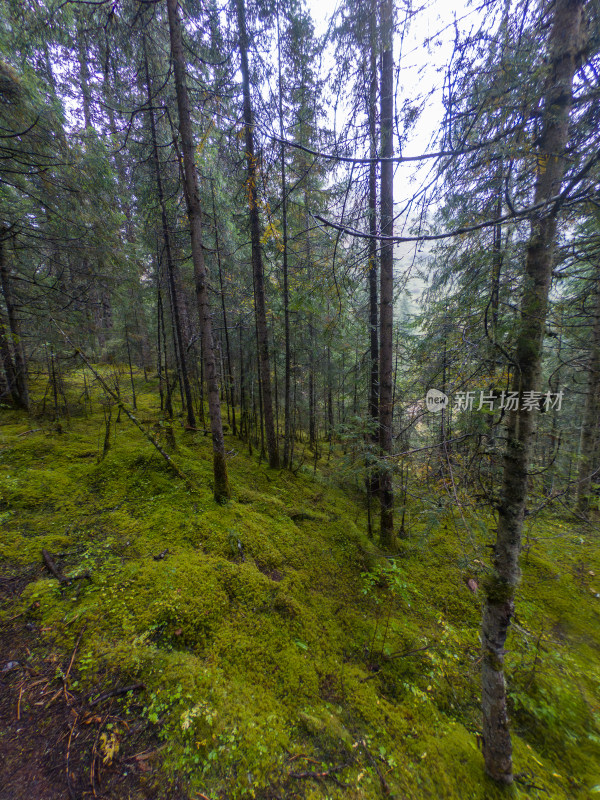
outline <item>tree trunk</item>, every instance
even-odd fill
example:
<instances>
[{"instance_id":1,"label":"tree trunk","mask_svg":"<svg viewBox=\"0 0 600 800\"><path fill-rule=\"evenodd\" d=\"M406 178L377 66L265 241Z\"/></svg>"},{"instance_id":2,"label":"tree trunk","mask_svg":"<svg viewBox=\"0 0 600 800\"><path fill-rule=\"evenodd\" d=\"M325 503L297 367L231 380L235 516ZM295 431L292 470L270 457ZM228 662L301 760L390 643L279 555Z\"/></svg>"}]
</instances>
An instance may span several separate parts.
<instances>
[{"instance_id":1,"label":"tree trunk","mask_svg":"<svg viewBox=\"0 0 600 800\"><path fill-rule=\"evenodd\" d=\"M192 256L205 368L213 449L214 495L217 502L222 502L230 497L221 414L208 291L208 282L202 246L202 214L195 160L188 92L185 77L185 60L177 0L167 0L171 48L174 70L179 120L179 130L183 155L184 185L190 228Z\"/></svg>"},{"instance_id":2,"label":"tree trunk","mask_svg":"<svg viewBox=\"0 0 600 800\"><path fill-rule=\"evenodd\" d=\"M368 500L368 521L369 537L373 536L371 508L371 497L378 494L379 480L379 470L373 470L373 456L376 452L379 441L379 345L378 314L378 247L376 238L377 234L377 156L377 34L377 0L371 0L369 19L369 50L370 76L367 108L369 129L370 155L368 186L369 232L372 237L369 241L368 267L370 372L369 395L369 415L372 426L370 437L372 452L368 454L366 485Z\"/></svg>"},{"instance_id":3,"label":"tree trunk","mask_svg":"<svg viewBox=\"0 0 600 800\"><path fill-rule=\"evenodd\" d=\"M591 477L594 470L594 457L596 450L598 423L600 416L600 273L596 279L593 315L592 340L588 371L588 391L586 397L581 440L581 453L577 489L577 510L581 513L587 515L590 510L590 503Z\"/></svg>"},{"instance_id":4,"label":"tree trunk","mask_svg":"<svg viewBox=\"0 0 600 800\"><path fill-rule=\"evenodd\" d=\"M284 140L283 107L283 90L281 60L281 45L279 23L279 2L277 8L277 30L279 107L279 126L281 143L280 148L282 205L283 289L285 351L284 378L284 434L283 467L291 468L291 349L289 303L287 207L287 196Z\"/></svg>"},{"instance_id":5,"label":"tree trunk","mask_svg":"<svg viewBox=\"0 0 600 800\"><path fill-rule=\"evenodd\" d=\"M240 386L240 407L241 411L240 438L244 438L248 439L250 435L247 404L246 399L246 376L244 366L244 355L242 342L243 340L243 326L241 320L239 322L239 364Z\"/></svg>"},{"instance_id":6,"label":"tree trunk","mask_svg":"<svg viewBox=\"0 0 600 800\"><path fill-rule=\"evenodd\" d=\"M377 164L375 160L377 156L376 110L377 96L377 7L376 0L371 0L371 8L369 20L370 48L370 78L368 108L370 151L368 203L369 207L369 232L372 237L369 241L369 273L368 277L369 297L370 363L371 361L370 378L369 412L373 425L372 439L376 445L378 438L379 396L379 352L378 339L377 242L376 238L377 234Z\"/></svg>"},{"instance_id":7,"label":"tree trunk","mask_svg":"<svg viewBox=\"0 0 600 800\"><path fill-rule=\"evenodd\" d=\"M162 305L160 288L158 284L158 275L157 278L157 372L159 383L160 407L162 413L164 409L163 375L162 370L162 355L161 336L162 314Z\"/></svg>"},{"instance_id":8,"label":"tree trunk","mask_svg":"<svg viewBox=\"0 0 600 800\"><path fill-rule=\"evenodd\" d=\"M224 329L226 348L227 370L227 383L231 405L232 429L233 436L237 436L237 427L235 409L235 398L234 385L233 364L231 354L229 331L227 319L220 253L220 247L218 231L218 223L216 215L214 191L214 185L211 183L212 199L213 218L215 229L215 245L217 257L221 298Z\"/></svg>"},{"instance_id":9,"label":"tree trunk","mask_svg":"<svg viewBox=\"0 0 600 800\"><path fill-rule=\"evenodd\" d=\"M16 377L16 373L12 357L8 343L4 321L0 313L0 352L6 384L6 388L7 392L10 396L13 403L19 407L20 401L17 386Z\"/></svg>"},{"instance_id":10,"label":"tree trunk","mask_svg":"<svg viewBox=\"0 0 600 800\"><path fill-rule=\"evenodd\" d=\"M161 213L161 219L167 264L167 273L172 304L173 322L176 348L179 354L179 360L183 387L187 409L187 419L189 428L195 428L196 424L185 349L184 345L177 292L174 274L174 267L171 246L171 241L161 176L160 163L152 96L148 61L145 38L143 44L148 109L151 131L153 154L157 192Z\"/></svg>"},{"instance_id":11,"label":"tree trunk","mask_svg":"<svg viewBox=\"0 0 600 800\"><path fill-rule=\"evenodd\" d=\"M248 180L247 187L249 207L255 306L257 331L259 371L266 437L269 460L269 465L273 468L279 467L279 456L273 415L268 337L261 244L260 224L258 204L256 156L254 150L253 124L250 91L248 59L248 43L244 0L236 0L243 94L243 109Z\"/></svg>"},{"instance_id":12,"label":"tree trunk","mask_svg":"<svg viewBox=\"0 0 600 800\"><path fill-rule=\"evenodd\" d=\"M6 308L9 328L9 337L12 343L13 353L13 359L7 358L11 351L3 344L2 351L4 366L8 383L13 379L13 398L18 406L24 409L29 409L29 396L25 356L20 331L20 326L13 296L9 269L5 258L4 231L0 229L0 285ZM11 365L15 366L11 372Z\"/></svg>"},{"instance_id":13,"label":"tree trunk","mask_svg":"<svg viewBox=\"0 0 600 800\"><path fill-rule=\"evenodd\" d=\"M129 338L129 334L127 326L125 326L125 337L128 362L132 392L132 408L134 411L137 410L137 403L136 396L134 379L133 374L131 354Z\"/></svg>"},{"instance_id":14,"label":"tree trunk","mask_svg":"<svg viewBox=\"0 0 600 800\"><path fill-rule=\"evenodd\" d=\"M393 242L383 241L381 246L380 267L380 368L379 399L380 445L382 456L389 460L380 473L379 486L381 517L380 537L382 546L389 548L394 546L393 492L391 454L393 447L392 425L393 419L392 381L393 367L393 272L394 250ZM381 7L381 36L382 48L380 125L381 129L381 155L382 159L381 168L381 236L393 236L393 164L391 160L393 153L394 64L393 59L393 0L383 0Z\"/></svg>"},{"instance_id":15,"label":"tree trunk","mask_svg":"<svg viewBox=\"0 0 600 800\"><path fill-rule=\"evenodd\" d=\"M500 504L492 573L485 586L486 595L482 623L482 681L483 749L486 772L502 785L513 782L512 749L507 713L504 668L504 646L514 607L515 590L520 578L519 558L535 412L522 408L524 393L539 390L544 331L557 223L555 211L549 203L533 215L526 258L525 279L515 357L516 368L512 390L519 392L519 408L510 413L503 467L503 494ZM583 0L556 0L550 36L550 65L539 149L534 204L542 204L559 193L565 168L564 154L568 139L573 80L580 41Z\"/></svg>"},{"instance_id":16,"label":"tree trunk","mask_svg":"<svg viewBox=\"0 0 600 800\"><path fill-rule=\"evenodd\" d=\"M80 87L82 95L82 104L84 116L84 124L86 129L92 125L91 110L91 103L89 83L89 71L87 45L86 38L83 30L83 26L85 18L82 13L76 12L77 40Z\"/></svg>"}]
</instances>

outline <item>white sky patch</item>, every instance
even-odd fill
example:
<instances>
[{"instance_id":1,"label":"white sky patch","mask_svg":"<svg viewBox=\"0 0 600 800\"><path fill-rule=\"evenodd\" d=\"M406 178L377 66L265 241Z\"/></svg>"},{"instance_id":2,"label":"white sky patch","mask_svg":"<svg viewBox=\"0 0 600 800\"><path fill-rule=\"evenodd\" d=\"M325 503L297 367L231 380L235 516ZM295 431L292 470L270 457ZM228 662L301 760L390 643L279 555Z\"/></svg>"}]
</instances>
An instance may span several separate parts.
<instances>
[{"instance_id":1,"label":"white sky patch","mask_svg":"<svg viewBox=\"0 0 600 800\"><path fill-rule=\"evenodd\" d=\"M461 38L479 28L486 12L480 5L463 0L452 3L442 0L428 0L422 5L414 6L406 24L406 9L396 2L396 30L394 42L394 61L396 70L395 99L395 114L406 100L420 107L421 112L408 133L400 153L399 142L395 138L395 155L414 156L437 150L444 117L444 91L458 33ZM400 213L410 198L433 178L434 158L420 162L397 164L395 171L394 190L396 214ZM332 16L341 4L341 0L306 0L314 22L316 35L326 34ZM405 243L396 247L396 259L402 272L429 250L427 244ZM418 208L412 205L403 216L396 219L394 227L396 235L409 234L409 227L417 220ZM425 284L421 278L411 276L406 283L406 287L414 297L423 291ZM325 54L322 67L329 69L333 66L330 54ZM339 115L345 112L338 107L337 130L344 124ZM369 152L357 153L357 157L367 157Z\"/></svg>"}]
</instances>

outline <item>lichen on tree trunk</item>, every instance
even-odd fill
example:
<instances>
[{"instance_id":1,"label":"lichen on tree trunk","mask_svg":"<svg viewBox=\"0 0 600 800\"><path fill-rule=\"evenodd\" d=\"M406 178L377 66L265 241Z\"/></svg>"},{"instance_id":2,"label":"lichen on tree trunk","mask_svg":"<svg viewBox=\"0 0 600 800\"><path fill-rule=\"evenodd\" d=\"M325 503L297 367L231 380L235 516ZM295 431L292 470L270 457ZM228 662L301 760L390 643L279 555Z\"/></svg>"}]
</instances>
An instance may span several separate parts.
<instances>
[{"instance_id":1,"label":"lichen on tree trunk","mask_svg":"<svg viewBox=\"0 0 600 800\"><path fill-rule=\"evenodd\" d=\"M523 393L539 390L544 331L556 233L558 205L553 199L560 193L565 167L565 151L568 141L573 80L581 48L582 0L557 0L554 9L549 41L550 58L539 149L534 205L539 208L532 217L514 362L513 390L519 393L520 405L509 417L503 468L503 493L500 505L492 572L487 581L482 624L482 679L483 749L486 772L500 784L511 784L513 780L512 749L508 720L504 668L505 642L514 608L515 591L520 578L519 557L527 488L531 441L533 437L536 412L523 406Z\"/></svg>"}]
</instances>

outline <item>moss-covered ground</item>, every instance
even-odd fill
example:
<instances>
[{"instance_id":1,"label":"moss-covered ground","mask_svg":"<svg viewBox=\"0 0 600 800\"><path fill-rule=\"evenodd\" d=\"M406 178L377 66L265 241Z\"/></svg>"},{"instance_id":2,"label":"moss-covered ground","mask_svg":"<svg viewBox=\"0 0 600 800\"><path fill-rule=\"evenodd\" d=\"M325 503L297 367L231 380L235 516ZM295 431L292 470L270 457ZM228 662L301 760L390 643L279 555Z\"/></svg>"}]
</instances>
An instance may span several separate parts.
<instances>
[{"instance_id":1,"label":"moss-covered ground","mask_svg":"<svg viewBox=\"0 0 600 800\"><path fill-rule=\"evenodd\" d=\"M172 474L167 464L123 414L117 424L114 409L109 450L102 459L105 419L98 397L78 408L82 374L70 377L73 400L70 418L61 420L61 433L51 420L3 408L0 419L0 554L3 576L40 566L21 593L3 606L3 619L28 621L68 659L79 639L67 688L83 694L141 681L147 688L120 698L125 713L136 716L162 743L161 776L178 775L191 797L220 798L498 798L505 795L484 776L479 746L479 630L481 594L466 585L483 578L493 523L468 511L432 514L417 501L409 508L410 529L397 554L382 553L367 536L364 498L336 485L336 458L296 474L270 470L238 439L226 433L232 501L219 507L211 494L211 447L209 437L175 426L177 449L171 454L196 488L192 490ZM600 791L600 567L595 530L568 517L539 516L529 523L515 623L509 635L507 662L518 782L507 794L522 798L588 798ZM156 387L139 382L137 416L149 430L160 430ZM50 552L67 576L91 575L63 586L42 567L42 548ZM118 734L105 732L102 741L107 748Z\"/></svg>"}]
</instances>

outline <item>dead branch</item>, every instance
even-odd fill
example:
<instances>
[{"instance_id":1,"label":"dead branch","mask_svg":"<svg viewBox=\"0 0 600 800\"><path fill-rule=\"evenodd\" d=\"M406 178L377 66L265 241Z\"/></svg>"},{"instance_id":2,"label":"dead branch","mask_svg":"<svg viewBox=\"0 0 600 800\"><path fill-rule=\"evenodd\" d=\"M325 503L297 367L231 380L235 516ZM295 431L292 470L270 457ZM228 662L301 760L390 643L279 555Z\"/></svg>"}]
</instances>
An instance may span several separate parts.
<instances>
[{"instance_id":1,"label":"dead branch","mask_svg":"<svg viewBox=\"0 0 600 800\"><path fill-rule=\"evenodd\" d=\"M320 781L328 779L332 781L341 788L348 788L350 784L343 783L337 778L336 778L334 773L339 772L348 767L348 764L344 764L321 772L313 771L307 771L296 773L290 773L290 777L296 779L314 779Z\"/></svg>"},{"instance_id":2,"label":"dead branch","mask_svg":"<svg viewBox=\"0 0 600 800\"><path fill-rule=\"evenodd\" d=\"M73 347L76 352L104 390L115 402L117 406L140 431L146 439L159 453L165 460L171 469L186 485L190 491L196 492L197 488L156 440L152 435L148 433L141 423L126 406L116 392L112 390L100 374L96 371L87 358L80 349L78 349L64 332L53 319L51 320L70 346Z\"/></svg>"},{"instance_id":3,"label":"dead branch","mask_svg":"<svg viewBox=\"0 0 600 800\"><path fill-rule=\"evenodd\" d=\"M67 585L71 583L71 580L65 576L46 549L42 549L42 555L46 566L50 573L58 580L60 584Z\"/></svg>"},{"instance_id":4,"label":"dead branch","mask_svg":"<svg viewBox=\"0 0 600 800\"><path fill-rule=\"evenodd\" d=\"M93 706L106 700L112 697L126 694L130 692L146 689L146 686L143 682L130 685L111 690L100 695L94 699L89 701L89 705Z\"/></svg>"},{"instance_id":5,"label":"dead branch","mask_svg":"<svg viewBox=\"0 0 600 800\"><path fill-rule=\"evenodd\" d=\"M49 572L58 580L61 585L70 585L74 580L91 579L91 575L89 571L75 576L69 577L65 575L53 559L50 553L46 549L42 549L42 554L44 562Z\"/></svg>"},{"instance_id":6,"label":"dead branch","mask_svg":"<svg viewBox=\"0 0 600 800\"><path fill-rule=\"evenodd\" d=\"M379 778L383 794L386 796L390 795L391 791L389 784L388 784L375 759L368 749L364 740L361 740L361 745L368 759L376 771Z\"/></svg>"}]
</instances>

